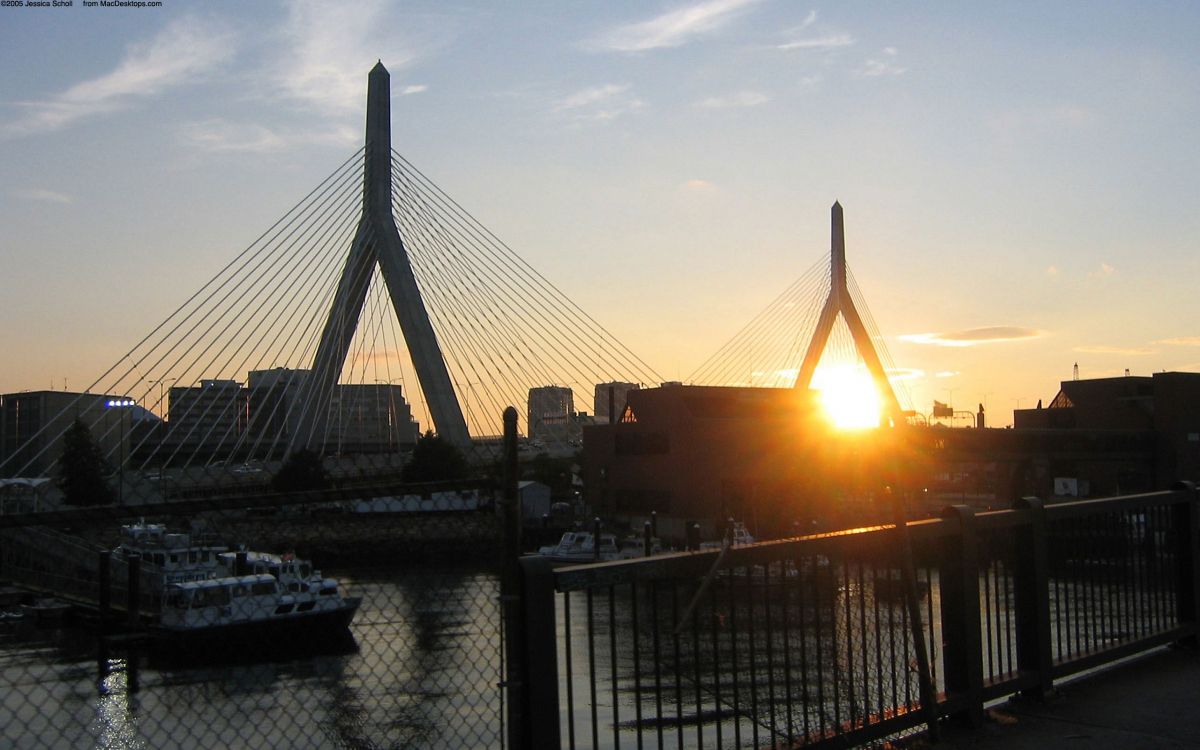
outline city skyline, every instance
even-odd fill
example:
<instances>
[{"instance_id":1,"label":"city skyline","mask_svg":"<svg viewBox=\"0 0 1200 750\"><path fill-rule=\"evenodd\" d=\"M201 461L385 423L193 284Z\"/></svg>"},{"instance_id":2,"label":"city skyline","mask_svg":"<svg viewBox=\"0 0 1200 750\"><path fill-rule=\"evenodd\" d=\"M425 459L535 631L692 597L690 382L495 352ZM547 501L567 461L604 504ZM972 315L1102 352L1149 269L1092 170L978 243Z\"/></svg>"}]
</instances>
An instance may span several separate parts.
<instances>
[{"instance_id":1,"label":"city skyline","mask_svg":"<svg viewBox=\"0 0 1200 750\"><path fill-rule=\"evenodd\" d=\"M505 9L376 3L341 9L306 3L186 6L169 0L159 9L4 9L0 114L0 233L8 267L0 286L8 311L0 392L85 387L360 145L366 72L380 58L392 71L393 145L667 379L683 379L829 249L828 206L837 198L846 207L847 259L918 411L936 399L969 410L986 401L992 426L1008 424L1012 408L1050 399L1078 361L1082 378L1200 369L1199 305L1187 285L1198 269L1197 151L1188 139L1200 105L1200 66L1191 50L1200 12L1181 3L1142 17L1135 6L1018 6L916 13L854 5L834 9L751 0Z\"/></svg>"}]
</instances>

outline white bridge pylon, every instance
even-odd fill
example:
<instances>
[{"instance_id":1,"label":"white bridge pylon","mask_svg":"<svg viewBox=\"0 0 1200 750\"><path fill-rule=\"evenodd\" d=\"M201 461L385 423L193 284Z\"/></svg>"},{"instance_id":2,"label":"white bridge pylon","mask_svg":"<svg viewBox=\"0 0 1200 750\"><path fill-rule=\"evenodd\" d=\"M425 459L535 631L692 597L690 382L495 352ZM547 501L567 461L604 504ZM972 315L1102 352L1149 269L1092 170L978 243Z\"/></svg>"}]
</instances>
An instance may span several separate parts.
<instances>
[{"instance_id":1,"label":"white bridge pylon","mask_svg":"<svg viewBox=\"0 0 1200 750\"><path fill-rule=\"evenodd\" d=\"M903 422L903 412L871 339L855 306L847 286L843 212L840 202L834 202L831 211L831 241L830 292L825 302L799 371L794 388L809 389L839 312L851 333L856 351L863 360L878 390L886 417L898 424Z\"/></svg>"},{"instance_id":2,"label":"white bridge pylon","mask_svg":"<svg viewBox=\"0 0 1200 750\"><path fill-rule=\"evenodd\" d=\"M368 82L365 161L362 214L319 343L312 371L303 383L300 403L305 407L290 441L289 452L304 448L319 448L323 440L330 402L357 328L377 262L438 436L460 447L470 446L471 438L440 347L392 213L392 176L390 99L390 75L380 61L370 72Z\"/></svg>"}]
</instances>

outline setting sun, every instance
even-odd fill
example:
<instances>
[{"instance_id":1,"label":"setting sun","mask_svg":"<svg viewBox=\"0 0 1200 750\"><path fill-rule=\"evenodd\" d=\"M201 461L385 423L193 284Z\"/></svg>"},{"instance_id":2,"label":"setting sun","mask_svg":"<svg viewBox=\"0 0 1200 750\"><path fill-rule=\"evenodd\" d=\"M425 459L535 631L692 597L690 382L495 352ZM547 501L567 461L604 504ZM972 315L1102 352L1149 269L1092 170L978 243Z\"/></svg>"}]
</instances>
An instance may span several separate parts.
<instances>
[{"instance_id":1,"label":"setting sun","mask_svg":"<svg viewBox=\"0 0 1200 750\"><path fill-rule=\"evenodd\" d=\"M881 419L881 400L877 389L870 375L864 367L844 365L831 367L820 367L814 375L813 387L820 392L820 401L828 417L834 426L840 429L862 429L878 427Z\"/></svg>"}]
</instances>

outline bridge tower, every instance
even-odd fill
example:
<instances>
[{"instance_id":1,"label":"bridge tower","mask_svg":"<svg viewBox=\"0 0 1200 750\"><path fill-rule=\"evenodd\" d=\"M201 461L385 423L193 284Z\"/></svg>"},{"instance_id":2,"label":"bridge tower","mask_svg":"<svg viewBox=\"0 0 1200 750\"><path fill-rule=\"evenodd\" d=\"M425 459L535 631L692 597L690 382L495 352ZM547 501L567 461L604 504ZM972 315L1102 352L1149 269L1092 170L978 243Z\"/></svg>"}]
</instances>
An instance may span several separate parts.
<instances>
[{"instance_id":1,"label":"bridge tower","mask_svg":"<svg viewBox=\"0 0 1200 750\"><path fill-rule=\"evenodd\" d=\"M299 403L303 409L289 447L290 451L319 447L323 439L332 394L345 363L366 297L377 262L438 435L459 447L469 445L470 436L440 348L392 212L392 170L390 100L390 75L380 61L369 73L366 115L366 136L362 214L318 346L312 370L301 386Z\"/></svg>"},{"instance_id":2,"label":"bridge tower","mask_svg":"<svg viewBox=\"0 0 1200 750\"><path fill-rule=\"evenodd\" d=\"M856 350L866 365L880 395L886 416L897 423L903 422L903 412L870 337L853 302L847 286L843 210L839 202L834 202L831 211L831 267L830 290L807 350L795 384L795 388L809 388L837 317L840 312L851 332Z\"/></svg>"}]
</instances>

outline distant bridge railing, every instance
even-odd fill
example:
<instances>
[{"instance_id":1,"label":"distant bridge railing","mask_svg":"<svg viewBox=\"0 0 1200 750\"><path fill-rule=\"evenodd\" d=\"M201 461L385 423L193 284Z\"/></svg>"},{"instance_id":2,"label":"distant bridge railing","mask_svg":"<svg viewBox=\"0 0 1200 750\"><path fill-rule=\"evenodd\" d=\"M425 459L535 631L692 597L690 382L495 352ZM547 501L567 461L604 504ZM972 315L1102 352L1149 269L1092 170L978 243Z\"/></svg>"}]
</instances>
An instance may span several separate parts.
<instances>
[{"instance_id":1,"label":"distant bridge railing","mask_svg":"<svg viewBox=\"0 0 1200 750\"><path fill-rule=\"evenodd\" d=\"M1018 692L1040 694L1052 689L1055 680L1150 648L1197 637L1199 503L1195 487L1182 483L1174 491L1049 505L1030 497L1011 510L977 513L961 505L948 509L942 518L907 523L915 575L905 576L904 531L886 526L709 551L555 569L538 557L523 557L519 618L509 620L508 649L522 657L509 665L510 746L546 748L847 746L912 732L955 714L980 722L986 702ZM922 702L922 677L932 696Z\"/></svg>"}]
</instances>

